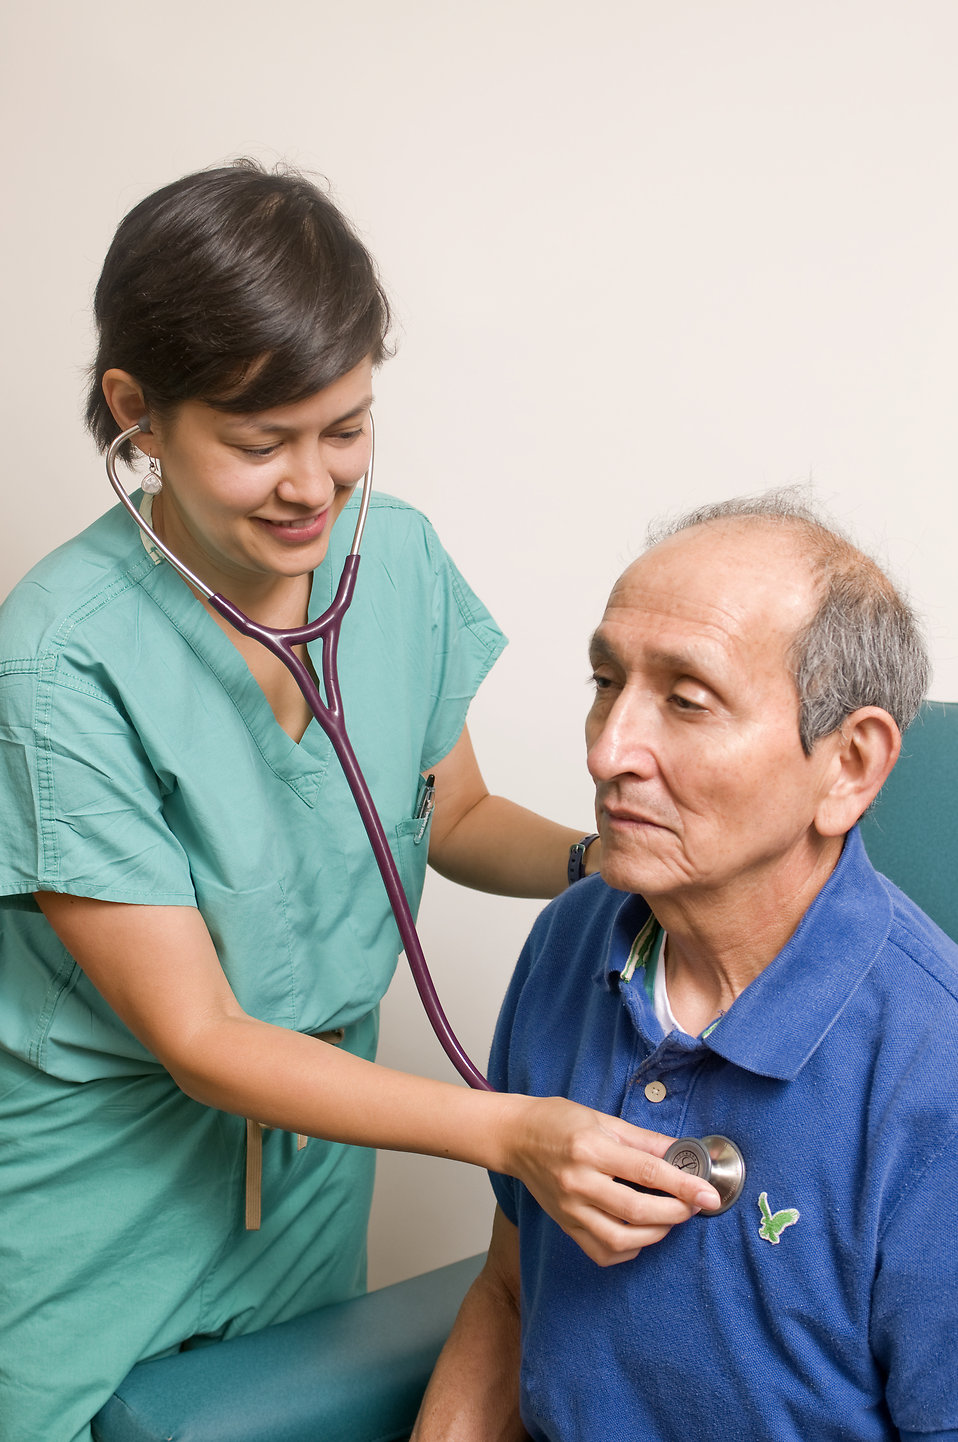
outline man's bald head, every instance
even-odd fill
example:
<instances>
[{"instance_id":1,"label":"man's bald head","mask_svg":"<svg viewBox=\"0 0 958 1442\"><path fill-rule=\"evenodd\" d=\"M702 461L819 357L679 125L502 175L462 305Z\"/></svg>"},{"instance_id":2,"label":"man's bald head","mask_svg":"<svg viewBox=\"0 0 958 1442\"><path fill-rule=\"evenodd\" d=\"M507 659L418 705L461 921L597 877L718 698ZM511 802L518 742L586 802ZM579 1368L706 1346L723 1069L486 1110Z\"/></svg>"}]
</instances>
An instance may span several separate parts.
<instances>
[{"instance_id":1,"label":"man's bald head","mask_svg":"<svg viewBox=\"0 0 958 1442\"><path fill-rule=\"evenodd\" d=\"M838 530L824 521L790 489L705 506L649 530L649 547L690 528L733 522L793 535L797 551L809 568L818 601L806 624L800 627L789 650L789 663L800 702L799 729L803 748L808 755L818 740L838 729L846 717L862 706L877 706L891 714L902 733L917 714L930 679L930 662L916 613L878 565Z\"/></svg>"}]
</instances>

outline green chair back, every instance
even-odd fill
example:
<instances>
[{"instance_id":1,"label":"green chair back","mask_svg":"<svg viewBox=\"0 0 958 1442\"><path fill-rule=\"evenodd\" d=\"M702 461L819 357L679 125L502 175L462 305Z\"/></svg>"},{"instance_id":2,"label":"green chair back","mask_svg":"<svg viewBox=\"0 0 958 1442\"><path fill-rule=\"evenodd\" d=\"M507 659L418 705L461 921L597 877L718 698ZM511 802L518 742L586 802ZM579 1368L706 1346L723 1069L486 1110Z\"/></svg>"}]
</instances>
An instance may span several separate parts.
<instances>
[{"instance_id":1,"label":"green chair back","mask_svg":"<svg viewBox=\"0 0 958 1442\"><path fill-rule=\"evenodd\" d=\"M958 941L958 703L926 702L918 719L904 735L901 756L875 803L859 825L872 864L911 897L951 937Z\"/></svg>"}]
</instances>

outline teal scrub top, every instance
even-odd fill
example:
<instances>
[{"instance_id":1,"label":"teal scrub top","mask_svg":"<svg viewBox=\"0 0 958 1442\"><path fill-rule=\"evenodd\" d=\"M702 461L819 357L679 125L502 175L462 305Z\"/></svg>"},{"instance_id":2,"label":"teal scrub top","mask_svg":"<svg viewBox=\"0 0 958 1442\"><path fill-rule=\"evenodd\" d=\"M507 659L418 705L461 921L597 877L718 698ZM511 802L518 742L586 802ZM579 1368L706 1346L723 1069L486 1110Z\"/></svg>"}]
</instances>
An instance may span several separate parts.
<instances>
[{"instance_id":1,"label":"teal scrub top","mask_svg":"<svg viewBox=\"0 0 958 1442\"><path fill-rule=\"evenodd\" d=\"M331 745L315 720L297 745L280 727L239 652L171 567L148 552L133 521L119 505L31 570L0 609L0 1045L38 1070L69 1081L145 1074L160 1067L79 970L35 905L33 891L48 890L124 903L197 906L241 1007L262 1020L310 1033L349 1025L376 1007L394 970L401 943L369 843ZM471 696L505 644L501 633L442 548L426 518L399 500L373 497L354 599L343 625L339 662L346 723L416 913L429 846L415 815L421 774L449 753L461 733ZM352 501L333 532L328 558L313 576L309 616L320 615L332 600L353 532Z\"/></svg>"}]
</instances>

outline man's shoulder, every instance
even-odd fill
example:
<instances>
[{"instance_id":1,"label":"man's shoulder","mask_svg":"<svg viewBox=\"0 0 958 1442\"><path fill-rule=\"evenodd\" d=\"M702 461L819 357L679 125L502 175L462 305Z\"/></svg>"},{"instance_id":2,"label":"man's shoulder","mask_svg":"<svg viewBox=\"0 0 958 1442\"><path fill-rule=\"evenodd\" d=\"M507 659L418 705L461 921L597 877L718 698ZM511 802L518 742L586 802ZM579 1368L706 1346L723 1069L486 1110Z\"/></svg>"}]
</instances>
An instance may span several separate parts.
<instances>
[{"instance_id":1,"label":"man's shoulder","mask_svg":"<svg viewBox=\"0 0 958 1442\"><path fill-rule=\"evenodd\" d=\"M569 937L577 938L586 933L593 937L597 931L607 933L616 924L624 908L634 909L644 920L650 910L641 897L609 887L599 874L594 874L575 883L549 902L537 919L530 934L530 942L534 945Z\"/></svg>"},{"instance_id":2,"label":"man's shoulder","mask_svg":"<svg viewBox=\"0 0 958 1442\"><path fill-rule=\"evenodd\" d=\"M940 996L941 1004L958 1012L958 944L949 936L919 907L887 878L879 876L891 902L891 921L885 946L897 965L914 967L917 976L927 977L933 995Z\"/></svg>"},{"instance_id":3,"label":"man's shoulder","mask_svg":"<svg viewBox=\"0 0 958 1442\"><path fill-rule=\"evenodd\" d=\"M610 888L598 874L577 882L549 903L539 915L530 932L514 972L511 989L514 995L530 987L545 986L558 1006L563 995L582 995L582 984L593 981L604 987L605 979L614 967L614 958L622 948L622 937L633 938L649 915L648 905L640 896Z\"/></svg>"},{"instance_id":4,"label":"man's shoulder","mask_svg":"<svg viewBox=\"0 0 958 1442\"><path fill-rule=\"evenodd\" d=\"M569 1068L576 1051L569 1038L595 1037L612 1024L618 1005L614 973L622 967L630 946L649 911L642 898L610 888L596 875L577 882L543 909L531 931L517 963L501 1009L490 1061L490 1079L497 1088L540 1094L569 1094Z\"/></svg>"},{"instance_id":5,"label":"man's shoulder","mask_svg":"<svg viewBox=\"0 0 958 1442\"><path fill-rule=\"evenodd\" d=\"M786 952L807 953L810 945L822 954L825 939L833 944L828 950L856 958L852 970L862 975L875 968L887 972L894 990L912 966L932 977L951 998L958 998L958 945L901 888L874 868L857 827L847 837L839 865L808 911Z\"/></svg>"}]
</instances>

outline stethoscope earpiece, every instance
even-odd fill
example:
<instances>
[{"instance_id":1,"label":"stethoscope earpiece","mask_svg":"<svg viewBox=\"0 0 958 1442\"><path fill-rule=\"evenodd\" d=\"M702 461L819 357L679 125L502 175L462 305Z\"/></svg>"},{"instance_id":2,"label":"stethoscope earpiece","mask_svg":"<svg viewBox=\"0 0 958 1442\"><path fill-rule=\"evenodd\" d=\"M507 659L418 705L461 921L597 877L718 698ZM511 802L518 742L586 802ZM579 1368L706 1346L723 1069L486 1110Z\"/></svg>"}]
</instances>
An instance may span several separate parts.
<instances>
[{"instance_id":1,"label":"stethoscope earpiece","mask_svg":"<svg viewBox=\"0 0 958 1442\"><path fill-rule=\"evenodd\" d=\"M686 1173L699 1177L713 1186L721 1198L721 1205L716 1211L702 1212L701 1216L717 1216L728 1210L739 1198L744 1187L745 1167L743 1156L736 1145L727 1138L719 1135L710 1135L700 1139L689 1137L679 1139L672 1143L663 1159Z\"/></svg>"}]
</instances>

